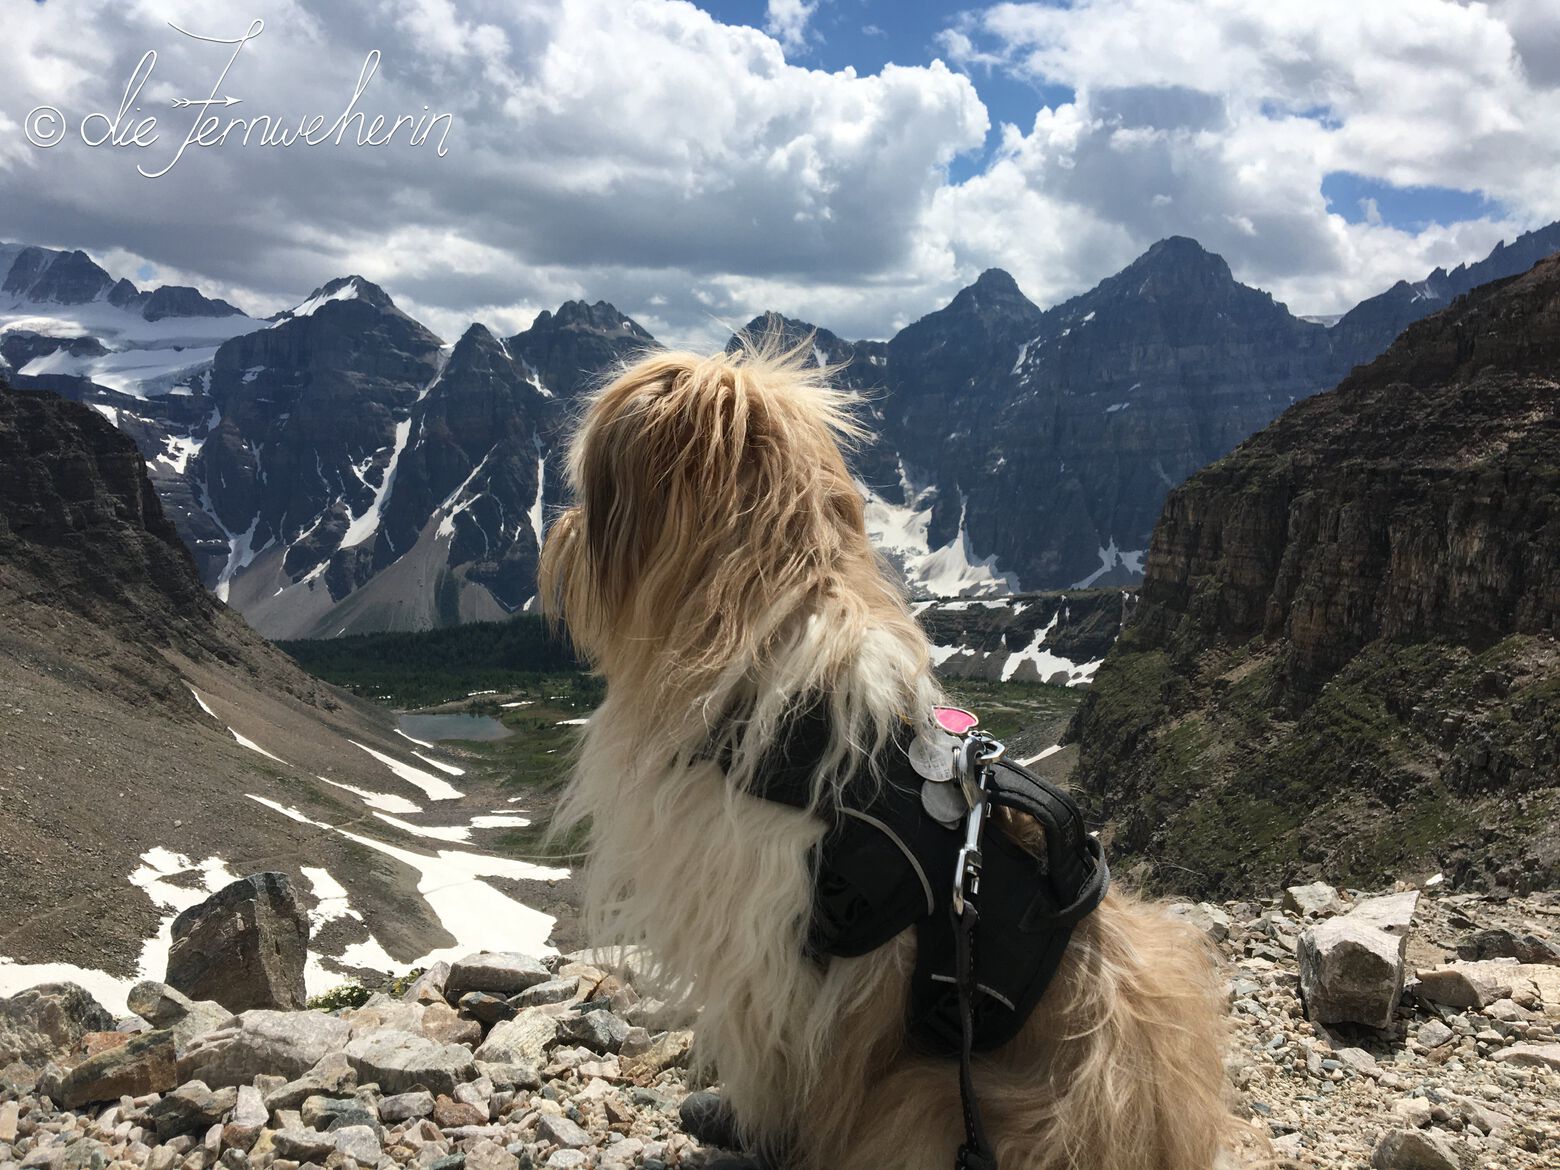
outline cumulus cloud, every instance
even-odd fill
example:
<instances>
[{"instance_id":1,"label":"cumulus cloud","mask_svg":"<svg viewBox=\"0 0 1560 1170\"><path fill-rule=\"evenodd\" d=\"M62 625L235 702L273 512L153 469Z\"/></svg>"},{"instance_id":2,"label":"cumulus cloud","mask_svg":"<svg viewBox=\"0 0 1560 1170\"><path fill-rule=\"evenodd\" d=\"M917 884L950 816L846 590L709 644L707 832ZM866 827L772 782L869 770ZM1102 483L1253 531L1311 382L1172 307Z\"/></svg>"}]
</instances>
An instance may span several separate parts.
<instances>
[{"instance_id":1,"label":"cumulus cloud","mask_svg":"<svg viewBox=\"0 0 1560 1170\"><path fill-rule=\"evenodd\" d=\"M798 51L806 47L809 35L808 26L818 7L818 0L766 0L765 30L777 39L787 50Z\"/></svg>"},{"instance_id":2,"label":"cumulus cloud","mask_svg":"<svg viewBox=\"0 0 1560 1170\"><path fill-rule=\"evenodd\" d=\"M165 104L175 96L205 96L228 51L179 36L166 22L211 35L234 36L247 24L192 0L153 0L133 6L100 1L34 6L10 21L0 63L15 69L0 101L0 116L18 124L32 106L48 102L75 118L89 109L114 109L141 52L157 48L155 74L142 95L166 137L150 152L65 142L51 151L0 149L0 201L7 209L4 237L122 252L235 293L247 307L268 312L342 271L358 271L451 322L469 313L521 319L564 294L612 298L634 312L657 290L666 297L669 332L708 331L708 300L726 309L721 281L766 277L831 284L889 279L913 261L920 225L954 155L980 146L987 128L986 112L969 80L938 62L859 77L790 65L779 42L759 30L722 25L688 3L600 0L452 3L447 0L344 1L326 6L269 0L254 6L267 25L229 72L223 89L242 98L233 115L341 111L368 51L381 50L382 66L360 106L371 115L450 111L454 121L445 158L428 146L264 148L255 143L192 151L162 179L142 179L134 168L151 154L161 166L190 120Z\"/></svg>"},{"instance_id":3,"label":"cumulus cloud","mask_svg":"<svg viewBox=\"0 0 1560 1170\"><path fill-rule=\"evenodd\" d=\"M263 313L295 302L329 278L351 271L370 277L447 338L476 318L508 331L567 297L608 298L668 341L707 343L766 307L807 318L847 336L882 336L938 306L987 265L1007 267L1042 305L1088 288L1166 234L1190 234L1228 258L1237 274L1306 312L1335 312L1399 279L1481 255L1498 239L1560 216L1560 144L1547 132L1560 114L1560 41L1549 0L1267 3L1257 0L1076 0L1071 5L1003 4L951 18L937 59L860 76L801 67L819 0L770 0L763 30L723 25L685 0L256 0L241 16L198 0L80 1L17 6L0 49L0 238L86 248L131 275L144 265ZM209 93L227 53L174 32L167 22L210 35L236 36L254 15L267 23L223 81L235 116L338 114L371 50L383 61L359 108L389 116L451 114L447 156L413 145L194 148L164 179L141 179L136 163L165 160L193 118L168 102ZM140 101L167 139L152 150L66 143L38 151L19 137L29 109L49 103L77 120L88 110L116 110L137 59L150 48L159 54ZM1321 180L1341 170L1400 186L1478 187L1497 209L1460 223L1405 225L1374 207L1328 208ZM1001 128L973 176L950 181L949 164L984 150L990 124L975 83L993 71L1075 96Z\"/></svg>"},{"instance_id":4,"label":"cumulus cloud","mask_svg":"<svg viewBox=\"0 0 1560 1170\"><path fill-rule=\"evenodd\" d=\"M1560 113L1560 96L1543 79L1560 58L1553 28L1527 0L1493 5L1407 0L1317 0L1302 6L1215 0L1082 0L1072 5L1002 4L964 18L943 40L951 60L1074 90L1075 101L1042 111L1030 127L1004 127L1001 147L984 173L939 197L941 228L958 252L979 253L992 244L991 215L1041 236L1014 265L1043 300L1094 284L1101 247L1115 238L1120 259L1166 233L1191 234L1229 259L1239 277L1269 289L1304 312L1339 311L1397 279L1481 254L1501 238L1560 217L1560 143L1546 130ZM1376 209L1328 208L1321 180L1340 170L1403 186L1482 190L1502 212L1454 224L1392 225Z\"/></svg>"}]
</instances>

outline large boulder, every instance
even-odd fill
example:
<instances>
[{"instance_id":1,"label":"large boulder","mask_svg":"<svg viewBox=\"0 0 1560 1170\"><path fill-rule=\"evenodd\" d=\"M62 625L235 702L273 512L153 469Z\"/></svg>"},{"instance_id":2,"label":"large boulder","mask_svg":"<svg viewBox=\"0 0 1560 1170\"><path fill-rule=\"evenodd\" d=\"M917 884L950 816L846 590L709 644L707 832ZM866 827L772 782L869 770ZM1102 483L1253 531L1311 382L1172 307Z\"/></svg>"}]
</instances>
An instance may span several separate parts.
<instances>
[{"instance_id":1,"label":"large boulder","mask_svg":"<svg viewBox=\"0 0 1560 1170\"><path fill-rule=\"evenodd\" d=\"M399 1094L423 1087L435 1093L452 1094L457 1084L473 1079L477 1076L471 1051L459 1044L440 1044L422 1035L385 1028L357 1036L346 1045L345 1054L357 1074L360 1083L377 1082L385 1093Z\"/></svg>"},{"instance_id":2,"label":"large boulder","mask_svg":"<svg viewBox=\"0 0 1560 1170\"><path fill-rule=\"evenodd\" d=\"M131 1037L126 1043L97 1053L67 1070L51 1069L40 1081L40 1090L66 1108L75 1109L92 1102L115 1101L122 1096L134 1097L169 1090L177 1083L175 1040L171 1031L158 1030Z\"/></svg>"},{"instance_id":3,"label":"large boulder","mask_svg":"<svg viewBox=\"0 0 1560 1170\"><path fill-rule=\"evenodd\" d=\"M87 1033L113 1030L115 1019L84 989L71 982L35 986L0 1000L0 1068L15 1062L38 1065L73 1049Z\"/></svg>"},{"instance_id":4,"label":"large boulder","mask_svg":"<svg viewBox=\"0 0 1560 1170\"><path fill-rule=\"evenodd\" d=\"M196 1039L179 1059L180 1080L199 1080L214 1088L250 1083L258 1073L294 1078L300 1078L330 1053L341 1050L351 1037L352 1025L342 1019L313 1011L295 1012L252 1010L244 1012L227 1026Z\"/></svg>"},{"instance_id":5,"label":"large boulder","mask_svg":"<svg viewBox=\"0 0 1560 1170\"><path fill-rule=\"evenodd\" d=\"M473 1054L477 1060L500 1064L541 1065L545 1063L547 1050L557 1041L560 1023L557 1018L536 1012L528 1012L494 1026L483 1043Z\"/></svg>"},{"instance_id":6,"label":"large boulder","mask_svg":"<svg viewBox=\"0 0 1560 1170\"><path fill-rule=\"evenodd\" d=\"M172 923L166 982L192 998L213 1000L235 1013L254 1008L301 1009L306 1003L304 972L309 934L308 920L285 873L265 872L241 878L179 915Z\"/></svg>"},{"instance_id":7,"label":"large boulder","mask_svg":"<svg viewBox=\"0 0 1560 1170\"><path fill-rule=\"evenodd\" d=\"M1301 934L1297 946L1301 992L1309 1018L1319 1023L1357 1023L1379 1028L1390 1027L1403 990L1408 929L1417 900L1415 892L1359 901L1351 912L1307 927Z\"/></svg>"},{"instance_id":8,"label":"large boulder","mask_svg":"<svg viewBox=\"0 0 1560 1170\"><path fill-rule=\"evenodd\" d=\"M163 983L147 980L134 985L127 994L127 1004L130 1010L156 1028L172 1030L178 1049L182 1052L196 1038L228 1024L234 1017L234 1013L217 1003L209 1000L195 1001L176 989Z\"/></svg>"},{"instance_id":9,"label":"large boulder","mask_svg":"<svg viewBox=\"0 0 1560 1170\"><path fill-rule=\"evenodd\" d=\"M552 978L552 973L536 958L512 952L480 952L463 957L451 967L444 989L447 998L457 1000L466 993L476 991L511 996Z\"/></svg>"}]
</instances>

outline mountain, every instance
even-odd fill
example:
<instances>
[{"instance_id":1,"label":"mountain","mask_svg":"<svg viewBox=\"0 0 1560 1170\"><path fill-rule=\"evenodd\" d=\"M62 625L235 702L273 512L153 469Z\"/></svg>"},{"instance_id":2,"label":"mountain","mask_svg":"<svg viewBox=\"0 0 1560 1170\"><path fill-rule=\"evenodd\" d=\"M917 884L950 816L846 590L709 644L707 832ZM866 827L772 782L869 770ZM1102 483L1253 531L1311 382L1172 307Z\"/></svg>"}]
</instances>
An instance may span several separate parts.
<instances>
[{"instance_id":1,"label":"mountain","mask_svg":"<svg viewBox=\"0 0 1560 1170\"><path fill-rule=\"evenodd\" d=\"M1141 862L1156 883L1203 895L1230 890L1259 874L1285 883L1324 873L1352 884L1442 870L1456 883L1533 889L1560 880L1560 659L1560 350L1560 256L1522 276L1479 288L1406 331L1381 358L1356 370L1334 390L1300 402L1269 427L1171 493L1153 537L1137 611L1099 670L1072 730L1080 748L1079 782L1114 825L1113 857Z\"/></svg>"},{"instance_id":2,"label":"mountain","mask_svg":"<svg viewBox=\"0 0 1560 1170\"><path fill-rule=\"evenodd\" d=\"M545 942L552 920L513 897L522 882L551 881L562 874L490 852L501 826L525 822L489 814L505 804L498 778L454 764L398 735L390 714L312 679L203 589L191 555L162 510L138 448L96 411L48 393L0 391L0 697L6 739L0 772L0 882L10 912L0 944L0 996L32 983L70 977L123 1005L125 987L139 975L160 978L174 915L238 875L260 869L287 871L314 925L311 992L340 983L346 971L416 966L431 953L474 950L473 934L440 896L483 907L482 942L534 952ZM81 927L80 907L92 908L91 929Z\"/></svg>"},{"instance_id":3,"label":"mountain","mask_svg":"<svg viewBox=\"0 0 1560 1170\"><path fill-rule=\"evenodd\" d=\"M554 447L579 395L656 340L607 302L569 301L506 339L477 324L448 346L361 276L340 277L263 322L177 286L142 293L78 253L3 245L0 356L17 384L54 391L92 406L138 442L167 511L194 553L204 581L270 637L291 638L425 628L516 613L532 600L537 546L548 508L562 499ZM1131 585L1141 578L1148 537L1169 490L1301 399L1328 387L1384 346L1397 322L1459 289L1560 243L1560 224L1499 249L1485 261L1387 292L1328 328L1235 281L1226 262L1187 238L1168 238L1089 292L1045 311L1027 299L1010 275L996 268L888 341L851 341L802 320L763 313L743 332L802 344L843 383L861 392L876 437L853 456L873 540L918 597L957 597Z\"/></svg>"},{"instance_id":4,"label":"mountain","mask_svg":"<svg viewBox=\"0 0 1560 1170\"><path fill-rule=\"evenodd\" d=\"M562 398L573 399L605 371L640 351L655 346L655 340L646 330L603 300L590 305L578 300L564 303L555 314L544 309L529 328L508 339L505 346L531 371L539 385Z\"/></svg>"},{"instance_id":5,"label":"mountain","mask_svg":"<svg viewBox=\"0 0 1560 1170\"><path fill-rule=\"evenodd\" d=\"M124 278L114 278L82 251L60 251L0 242L0 370L21 385L44 386L80 397L100 393L123 394L136 399L163 395L208 367L222 341L265 326L224 301L210 298L186 286L162 286L146 292Z\"/></svg>"},{"instance_id":6,"label":"mountain","mask_svg":"<svg viewBox=\"0 0 1560 1170\"><path fill-rule=\"evenodd\" d=\"M1027 300L1006 272L989 271L945 308L903 329L889 345L885 435L900 452L907 483L937 496L930 513L929 539L933 547L961 539L1026 589L1079 587L1133 581L1165 493L1199 467L1222 454L1289 405L1335 381L1326 329L1293 317L1268 295L1235 282L1225 262L1187 238L1164 239L1127 268L1089 292L1043 312Z\"/></svg>"},{"instance_id":7,"label":"mountain","mask_svg":"<svg viewBox=\"0 0 1560 1170\"><path fill-rule=\"evenodd\" d=\"M506 342L478 323L450 348L402 312L382 290L359 276L328 283L297 308L278 315L269 330L236 339L218 351L208 386L215 424L189 471L204 507L228 534L226 560L206 563L207 581L268 637L291 638L422 628L507 616L532 599L549 483L557 499L557 475L547 467L567 400L604 364L651 343L643 329L604 303L567 305Z\"/></svg>"},{"instance_id":8,"label":"mountain","mask_svg":"<svg viewBox=\"0 0 1560 1170\"><path fill-rule=\"evenodd\" d=\"M1450 272L1439 267L1419 282L1400 281L1387 291L1364 301L1337 320L1333 328L1333 343L1350 367L1370 361L1384 351L1408 325L1443 308L1480 285L1526 272L1542 259L1560 250L1560 222L1520 236L1509 246L1502 240L1485 259L1473 264L1461 264Z\"/></svg>"}]
</instances>

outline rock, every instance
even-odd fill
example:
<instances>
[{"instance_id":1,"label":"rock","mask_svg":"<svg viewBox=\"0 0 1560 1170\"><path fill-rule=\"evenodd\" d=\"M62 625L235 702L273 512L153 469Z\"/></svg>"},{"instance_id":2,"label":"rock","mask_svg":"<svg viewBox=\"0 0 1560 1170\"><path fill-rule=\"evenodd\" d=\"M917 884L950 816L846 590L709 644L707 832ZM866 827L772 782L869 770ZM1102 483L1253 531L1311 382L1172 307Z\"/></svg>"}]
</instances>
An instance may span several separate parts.
<instances>
[{"instance_id":1,"label":"rock","mask_svg":"<svg viewBox=\"0 0 1560 1170\"><path fill-rule=\"evenodd\" d=\"M576 978L554 979L533 986L522 992L511 1001L520 1009L541 1006L570 1001L580 994L580 980Z\"/></svg>"},{"instance_id":2,"label":"rock","mask_svg":"<svg viewBox=\"0 0 1560 1170\"><path fill-rule=\"evenodd\" d=\"M115 1030L115 1020L86 990L71 982L38 985L0 1000L0 1066L16 1062L38 1065L72 1050L86 1033Z\"/></svg>"},{"instance_id":3,"label":"rock","mask_svg":"<svg viewBox=\"0 0 1560 1170\"><path fill-rule=\"evenodd\" d=\"M1197 928L1213 942L1221 942L1228 936L1231 923L1229 916L1220 908L1210 903L1205 902L1197 904L1177 903L1168 907L1168 911L1172 916L1187 922Z\"/></svg>"},{"instance_id":4,"label":"rock","mask_svg":"<svg viewBox=\"0 0 1560 1170\"><path fill-rule=\"evenodd\" d=\"M403 1000L410 1003L441 1003L446 1001L445 990L451 966L446 962L441 961L435 963L416 979L403 995Z\"/></svg>"},{"instance_id":5,"label":"rock","mask_svg":"<svg viewBox=\"0 0 1560 1170\"><path fill-rule=\"evenodd\" d=\"M484 991L510 997L551 978L550 972L538 959L512 952L480 952L465 957L452 965L445 987L446 998L457 999L469 991Z\"/></svg>"},{"instance_id":6,"label":"rock","mask_svg":"<svg viewBox=\"0 0 1560 1170\"><path fill-rule=\"evenodd\" d=\"M327 1135L333 1141L334 1149L348 1156L361 1166L376 1166L383 1152L380 1137L374 1128L366 1125L350 1125L331 1130Z\"/></svg>"},{"instance_id":7,"label":"rock","mask_svg":"<svg viewBox=\"0 0 1560 1170\"><path fill-rule=\"evenodd\" d=\"M235 1014L212 1000L192 1000L177 989L156 981L144 981L133 986L127 996L128 1008L154 1027L170 1029L174 1033L176 1048L182 1053L195 1038L227 1025Z\"/></svg>"},{"instance_id":8,"label":"rock","mask_svg":"<svg viewBox=\"0 0 1560 1170\"><path fill-rule=\"evenodd\" d=\"M232 1115L223 1129L222 1139L224 1146L248 1151L252 1147L269 1120L269 1111L259 1089L251 1085L237 1086L235 1104Z\"/></svg>"},{"instance_id":9,"label":"rock","mask_svg":"<svg viewBox=\"0 0 1560 1170\"><path fill-rule=\"evenodd\" d=\"M1454 1035L1453 1030L1440 1020L1433 1019L1420 1026L1416 1035L1417 1040L1425 1047L1431 1049L1436 1048L1451 1041Z\"/></svg>"},{"instance_id":10,"label":"rock","mask_svg":"<svg viewBox=\"0 0 1560 1170\"><path fill-rule=\"evenodd\" d=\"M1286 889L1283 901L1284 908L1303 918L1332 916L1343 912L1345 908L1338 891L1327 883L1318 881L1306 885L1292 886Z\"/></svg>"},{"instance_id":11,"label":"rock","mask_svg":"<svg viewBox=\"0 0 1560 1170\"><path fill-rule=\"evenodd\" d=\"M607 1011L598 1010L560 1019L557 1035L560 1042L579 1045L599 1054L617 1053L630 1030L629 1024Z\"/></svg>"},{"instance_id":12,"label":"rock","mask_svg":"<svg viewBox=\"0 0 1560 1170\"><path fill-rule=\"evenodd\" d=\"M18 1123L20 1110L19 1101L11 1100L0 1105L0 1144L10 1145L15 1142L18 1134Z\"/></svg>"},{"instance_id":13,"label":"rock","mask_svg":"<svg viewBox=\"0 0 1560 1170\"><path fill-rule=\"evenodd\" d=\"M432 1116L435 1123L442 1129L447 1129L462 1126L485 1125L489 1121L488 1111L467 1103L455 1100L448 1096L441 1094L433 1103Z\"/></svg>"},{"instance_id":14,"label":"rock","mask_svg":"<svg viewBox=\"0 0 1560 1170\"><path fill-rule=\"evenodd\" d=\"M313 1011L290 1012L255 1009L243 1012L227 1026L196 1039L179 1059L179 1078L186 1080L199 1079L214 1087L244 1084L261 1073L300 1078L329 1053L340 1051L348 1042L353 1028L344 1020Z\"/></svg>"},{"instance_id":15,"label":"rock","mask_svg":"<svg viewBox=\"0 0 1560 1170\"><path fill-rule=\"evenodd\" d=\"M1530 933L1519 935L1504 929L1484 929L1476 932L1459 941L1457 948L1459 957L1466 960L1485 960L1503 958L1513 958L1522 963L1560 965L1560 947Z\"/></svg>"},{"instance_id":16,"label":"rock","mask_svg":"<svg viewBox=\"0 0 1560 1170\"><path fill-rule=\"evenodd\" d=\"M636 1081L648 1081L666 1069L686 1065L691 1050L692 1033L687 1030L667 1033L655 1041L646 1052L622 1062L622 1072L624 1076Z\"/></svg>"},{"instance_id":17,"label":"rock","mask_svg":"<svg viewBox=\"0 0 1560 1170\"><path fill-rule=\"evenodd\" d=\"M421 1033L429 1039L441 1044L458 1044L473 1048L480 1044L482 1039L482 1027L476 1018L467 1018L446 1003L429 1004L425 1010L421 1026ZM472 995L483 995L487 993L469 993L468 998ZM499 999L497 1003L504 1004L504 1000Z\"/></svg>"},{"instance_id":18,"label":"rock","mask_svg":"<svg viewBox=\"0 0 1560 1170\"><path fill-rule=\"evenodd\" d=\"M1380 1028L1390 1027L1403 987L1407 933L1418 898L1416 890L1401 894L1360 900L1350 912L1307 927L1300 935L1296 947L1301 991L1309 1019L1319 1023L1353 1022Z\"/></svg>"},{"instance_id":19,"label":"rock","mask_svg":"<svg viewBox=\"0 0 1560 1170\"><path fill-rule=\"evenodd\" d=\"M340 1017L353 1025L354 1035L364 1035L378 1030L389 1029L415 1033L421 1032L428 1006L417 1003L408 1003L375 995L365 1006L341 1012Z\"/></svg>"},{"instance_id":20,"label":"rock","mask_svg":"<svg viewBox=\"0 0 1560 1170\"><path fill-rule=\"evenodd\" d=\"M195 999L210 999L235 1012L256 1008L301 1009L306 1006L304 971L309 935L308 921L285 874L267 872L241 878L179 915L173 922L166 983Z\"/></svg>"},{"instance_id":21,"label":"rock","mask_svg":"<svg viewBox=\"0 0 1560 1170\"><path fill-rule=\"evenodd\" d=\"M203 1133L237 1105L238 1090L232 1086L216 1091L199 1081L189 1081L165 1095L149 1109L150 1118L160 1140L165 1141L186 1134Z\"/></svg>"},{"instance_id":22,"label":"rock","mask_svg":"<svg viewBox=\"0 0 1560 1170\"><path fill-rule=\"evenodd\" d=\"M519 1170L519 1160L502 1146L489 1139L478 1139L468 1150L466 1156L465 1170Z\"/></svg>"},{"instance_id":23,"label":"rock","mask_svg":"<svg viewBox=\"0 0 1560 1170\"><path fill-rule=\"evenodd\" d=\"M379 1130L379 1116L356 1097L333 1097L318 1095L305 1099L300 1108L300 1115L304 1124L313 1128L326 1131L338 1129L345 1126L366 1125Z\"/></svg>"},{"instance_id":24,"label":"rock","mask_svg":"<svg viewBox=\"0 0 1560 1170\"><path fill-rule=\"evenodd\" d=\"M554 1151L548 1158L544 1165L547 1170L581 1170L588 1165L588 1157L578 1149L563 1148Z\"/></svg>"},{"instance_id":25,"label":"rock","mask_svg":"<svg viewBox=\"0 0 1560 1170\"><path fill-rule=\"evenodd\" d=\"M1420 896L1419 891L1411 891L1360 899L1348 913L1347 917L1394 935L1407 936Z\"/></svg>"},{"instance_id":26,"label":"rock","mask_svg":"<svg viewBox=\"0 0 1560 1170\"><path fill-rule=\"evenodd\" d=\"M590 1134L566 1116L544 1113L539 1116L537 1125L538 1135L541 1140L566 1149L578 1149L592 1144Z\"/></svg>"},{"instance_id":27,"label":"rock","mask_svg":"<svg viewBox=\"0 0 1560 1170\"><path fill-rule=\"evenodd\" d=\"M494 1024L514 1017L518 1006L525 1004L525 997L536 989L532 988L514 998L516 1002L512 1004L509 999L486 992L472 991L460 997L459 1006L460 1012L474 1020ZM541 983L538 987L547 985Z\"/></svg>"},{"instance_id":28,"label":"rock","mask_svg":"<svg viewBox=\"0 0 1560 1170\"><path fill-rule=\"evenodd\" d=\"M1405 1130L1386 1131L1377 1142L1371 1157L1371 1166L1379 1170L1459 1170L1459 1161L1456 1149L1450 1141L1435 1131Z\"/></svg>"},{"instance_id":29,"label":"rock","mask_svg":"<svg viewBox=\"0 0 1560 1170\"><path fill-rule=\"evenodd\" d=\"M474 1078L476 1074L471 1052L461 1045L437 1043L421 1035L391 1029L353 1038L346 1046L345 1053L358 1075L360 1083L378 1082L386 1093L401 1093L420 1087L438 1093L450 1093L458 1082Z\"/></svg>"},{"instance_id":30,"label":"rock","mask_svg":"<svg viewBox=\"0 0 1560 1170\"><path fill-rule=\"evenodd\" d=\"M1560 1043L1519 1043L1507 1047L1494 1055L1494 1059L1498 1062L1519 1066L1549 1068L1560 1072Z\"/></svg>"},{"instance_id":31,"label":"rock","mask_svg":"<svg viewBox=\"0 0 1560 1170\"><path fill-rule=\"evenodd\" d=\"M490 1079L498 1090L512 1091L518 1089L534 1090L540 1087L541 1079L537 1066L532 1064L495 1063L477 1059L476 1066L479 1074Z\"/></svg>"},{"instance_id":32,"label":"rock","mask_svg":"<svg viewBox=\"0 0 1560 1170\"><path fill-rule=\"evenodd\" d=\"M434 1102L433 1095L424 1089L385 1097L379 1104L379 1113L381 1120L387 1123L393 1123L430 1116L433 1112Z\"/></svg>"},{"instance_id":33,"label":"rock","mask_svg":"<svg viewBox=\"0 0 1560 1170\"><path fill-rule=\"evenodd\" d=\"M128 1032L116 1030L112 1032L95 1032L87 1033L83 1036L79 1047L83 1056L90 1057L125 1045L132 1035L142 1034L142 1032Z\"/></svg>"},{"instance_id":34,"label":"rock","mask_svg":"<svg viewBox=\"0 0 1560 1170\"><path fill-rule=\"evenodd\" d=\"M277 1156L297 1163L308 1162L323 1163L337 1148L335 1136L299 1126L275 1130L271 1135L272 1148Z\"/></svg>"},{"instance_id":35,"label":"rock","mask_svg":"<svg viewBox=\"0 0 1560 1170\"><path fill-rule=\"evenodd\" d=\"M343 1052L329 1052L311 1068L298 1078L271 1089L264 1097L268 1111L299 1108L303 1101L312 1096L343 1096L355 1090L358 1083L357 1072Z\"/></svg>"},{"instance_id":36,"label":"rock","mask_svg":"<svg viewBox=\"0 0 1560 1170\"><path fill-rule=\"evenodd\" d=\"M1468 1009L1482 1009L1487 1005L1510 994L1510 986L1497 987L1485 982L1468 971L1454 965L1448 967L1418 972L1415 993L1422 999L1445 1006Z\"/></svg>"},{"instance_id":37,"label":"rock","mask_svg":"<svg viewBox=\"0 0 1560 1170\"><path fill-rule=\"evenodd\" d=\"M1379 1068L1378 1062L1369 1052L1357 1047L1345 1047L1335 1051L1334 1056L1342 1065L1362 1075L1377 1072Z\"/></svg>"},{"instance_id":38,"label":"rock","mask_svg":"<svg viewBox=\"0 0 1560 1170\"><path fill-rule=\"evenodd\" d=\"M557 1018L531 1013L495 1025L474 1055L477 1060L493 1063L539 1066L545 1063L546 1053L557 1037L559 1023Z\"/></svg>"},{"instance_id":39,"label":"rock","mask_svg":"<svg viewBox=\"0 0 1560 1170\"><path fill-rule=\"evenodd\" d=\"M178 1082L174 1036L169 1030L158 1030L129 1038L122 1044L92 1056L65 1072L45 1076L40 1083L41 1090L66 1108L74 1109L91 1102L116 1100L122 1096L139 1096L172 1088Z\"/></svg>"}]
</instances>

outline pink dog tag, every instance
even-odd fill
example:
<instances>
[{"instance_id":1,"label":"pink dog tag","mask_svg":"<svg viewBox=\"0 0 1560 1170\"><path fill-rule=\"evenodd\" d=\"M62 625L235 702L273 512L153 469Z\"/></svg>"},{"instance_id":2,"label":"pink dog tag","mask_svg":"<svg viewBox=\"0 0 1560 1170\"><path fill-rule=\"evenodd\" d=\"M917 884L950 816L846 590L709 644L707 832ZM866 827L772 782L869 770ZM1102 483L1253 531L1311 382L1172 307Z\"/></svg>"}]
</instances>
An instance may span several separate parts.
<instances>
[{"instance_id":1,"label":"pink dog tag","mask_svg":"<svg viewBox=\"0 0 1560 1170\"><path fill-rule=\"evenodd\" d=\"M977 716L966 710L957 708L939 707L934 709L934 717L937 724L941 729L955 736L963 736L977 725L979 721Z\"/></svg>"}]
</instances>

